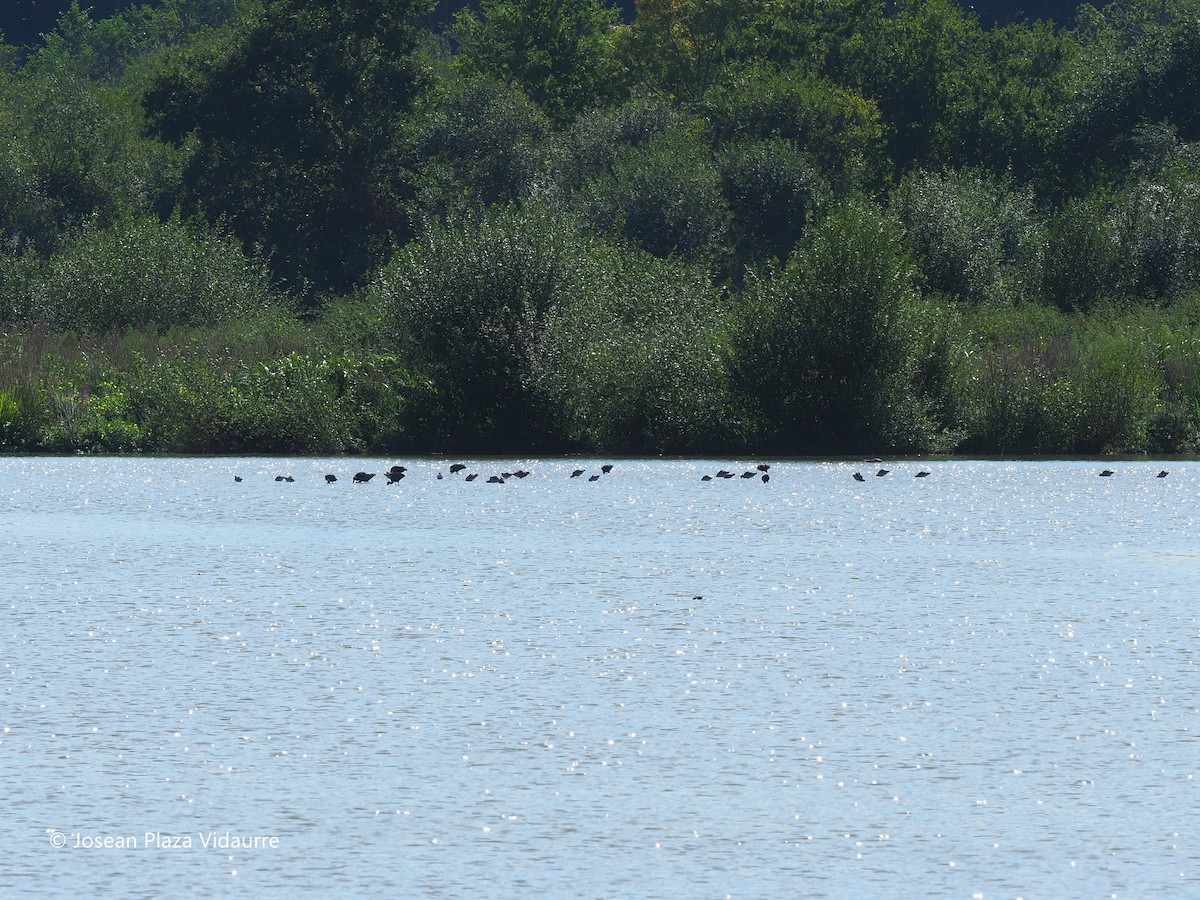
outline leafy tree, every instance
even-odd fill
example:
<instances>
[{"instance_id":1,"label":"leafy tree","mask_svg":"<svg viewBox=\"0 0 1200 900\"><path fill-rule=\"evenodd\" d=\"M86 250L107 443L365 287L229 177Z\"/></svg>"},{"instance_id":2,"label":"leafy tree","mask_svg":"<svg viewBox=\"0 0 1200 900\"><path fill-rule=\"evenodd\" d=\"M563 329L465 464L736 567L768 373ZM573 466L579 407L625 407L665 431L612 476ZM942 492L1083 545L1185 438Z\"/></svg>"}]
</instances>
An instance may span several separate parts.
<instances>
[{"instance_id":1,"label":"leafy tree","mask_svg":"<svg viewBox=\"0 0 1200 900\"><path fill-rule=\"evenodd\" d=\"M722 191L719 171L706 144L692 133L679 128L664 132L641 145L619 147L610 168L582 187L575 200L588 219L606 234L623 236L658 257L678 255L693 262L719 256L725 244L729 213Z\"/></svg>"},{"instance_id":2,"label":"leafy tree","mask_svg":"<svg viewBox=\"0 0 1200 900\"><path fill-rule=\"evenodd\" d=\"M630 87L662 93L678 101L698 100L716 82L719 71L736 55L737 35L755 5L747 0L637 0L637 15L633 24L616 35L614 54Z\"/></svg>"},{"instance_id":3,"label":"leafy tree","mask_svg":"<svg viewBox=\"0 0 1200 900\"><path fill-rule=\"evenodd\" d=\"M828 186L809 157L787 142L777 138L764 140L755 139L731 142L724 147L718 159L724 195L732 213L730 230L734 254L733 268L735 275L750 265L768 260L785 261L817 211L827 203L830 192Z\"/></svg>"},{"instance_id":4,"label":"leafy tree","mask_svg":"<svg viewBox=\"0 0 1200 900\"><path fill-rule=\"evenodd\" d=\"M545 174L545 148L551 127L544 113L515 87L482 77L452 82L431 109L414 124L420 205L423 217L438 216L519 200L533 194Z\"/></svg>"},{"instance_id":5,"label":"leafy tree","mask_svg":"<svg viewBox=\"0 0 1200 900\"><path fill-rule=\"evenodd\" d=\"M734 345L735 384L756 399L769 425L771 442L790 452L860 452L893 449L928 450L934 444L927 399L913 393L914 369L911 306L917 297L914 270L906 255L900 225L869 203L856 200L835 210L809 233L782 272L754 283Z\"/></svg>"},{"instance_id":6,"label":"leafy tree","mask_svg":"<svg viewBox=\"0 0 1200 900\"><path fill-rule=\"evenodd\" d=\"M213 233L204 224L184 222L175 217L161 223L153 217L122 217L108 227L84 230L33 275L29 288L28 306L19 318L64 330L99 331L132 326L207 324L247 316L278 305L262 268L246 259L236 242Z\"/></svg>"},{"instance_id":7,"label":"leafy tree","mask_svg":"<svg viewBox=\"0 0 1200 900\"><path fill-rule=\"evenodd\" d=\"M143 115L135 101L119 89L91 81L67 70L56 69L0 78L0 121L7 126L0 142L0 169L7 169L7 178L0 180L0 195L7 201L0 208L0 226L6 230L10 244L19 250L27 246L46 254L58 245L61 234L93 219L106 223L123 212L151 210L179 172L179 158L169 147L143 136Z\"/></svg>"},{"instance_id":8,"label":"leafy tree","mask_svg":"<svg viewBox=\"0 0 1200 900\"><path fill-rule=\"evenodd\" d=\"M893 209L903 224L919 267L929 288L970 301L1032 299L1039 293L1045 247L1040 219L1035 214L1032 193L977 171L950 171L940 174L918 171L907 176L893 196Z\"/></svg>"},{"instance_id":9,"label":"leafy tree","mask_svg":"<svg viewBox=\"0 0 1200 900\"><path fill-rule=\"evenodd\" d=\"M1065 189L1079 195L1101 180L1118 181L1132 158L1139 152L1136 137L1140 127L1168 121L1183 141L1200 140L1200 113L1193 102L1200 85L1195 59L1200 58L1200 4L1193 0L1179 0L1169 5L1143 0L1131 3L1114 3L1100 11L1088 6L1080 7L1080 23L1074 35L1078 44L1071 85L1073 100L1063 104L1061 138L1055 149L1062 158Z\"/></svg>"},{"instance_id":10,"label":"leafy tree","mask_svg":"<svg viewBox=\"0 0 1200 900\"><path fill-rule=\"evenodd\" d=\"M962 91L972 89L968 79L962 77L962 65L981 54L982 33L975 18L968 18L952 0L910 0L897 15L885 19L873 43L878 51L874 58L864 62L855 84L864 95L875 100L888 124L888 154L897 172L904 172L915 164L934 166L956 162L947 155L954 148L947 133L951 110L962 103Z\"/></svg>"},{"instance_id":11,"label":"leafy tree","mask_svg":"<svg viewBox=\"0 0 1200 900\"><path fill-rule=\"evenodd\" d=\"M669 129L682 126L683 118L677 108L663 97L656 95L639 95L617 106L589 110L582 114L554 138L551 163L555 179L559 187L568 193L575 191L586 181L609 169L621 147L642 145Z\"/></svg>"},{"instance_id":12,"label":"leafy tree","mask_svg":"<svg viewBox=\"0 0 1200 900\"><path fill-rule=\"evenodd\" d=\"M601 262L594 274L599 280L588 290L571 292L552 308L548 319L539 368L550 406L569 438L593 450L668 453L697 453L739 445L744 438L745 416L734 401L729 384L726 341L731 301L713 284L706 270L671 260L663 261L628 246L592 245Z\"/></svg>"},{"instance_id":13,"label":"leafy tree","mask_svg":"<svg viewBox=\"0 0 1200 900\"><path fill-rule=\"evenodd\" d=\"M223 218L248 247L262 247L278 280L292 287L311 291L348 289L378 262L389 240L408 231L409 219L394 138L396 120L408 113L426 79L414 56L417 34L407 17L429 10L432 0L340 0L332 3L309 0L264 0L262 10L226 32L226 45L207 44L203 53L183 58L174 70L160 71L144 99L157 135L177 141L194 134L196 150L184 179L186 208Z\"/></svg>"},{"instance_id":14,"label":"leafy tree","mask_svg":"<svg viewBox=\"0 0 1200 900\"><path fill-rule=\"evenodd\" d=\"M412 366L430 378L437 390L436 417L426 438L444 450L503 452L555 444L537 366L551 309L574 291L585 290L597 279L590 249L594 242L542 206L527 207L496 207L482 216L474 214L443 224L433 222L420 239L402 248L374 279L369 289L374 302L393 311L398 324L399 342Z\"/></svg>"},{"instance_id":15,"label":"leafy tree","mask_svg":"<svg viewBox=\"0 0 1200 900\"><path fill-rule=\"evenodd\" d=\"M478 16L466 9L456 19L455 34L463 47L457 63L468 72L483 74L518 86L558 122L568 120L590 105L605 98L605 72L610 33L617 21L616 11L598 0L481 0Z\"/></svg>"},{"instance_id":16,"label":"leafy tree","mask_svg":"<svg viewBox=\"0 0 1200 900\"><path fill-rule=\"evenodd\" d=\"M842 196L872 184L882 169L882 126L876 104L822 77L813 75L798 67L780 70L758 65L745 69L728 71L724 80L706 94L700 108L712 126L716 143L753 138L786 140L807 155Z\"/></svg>"}]
</instances>

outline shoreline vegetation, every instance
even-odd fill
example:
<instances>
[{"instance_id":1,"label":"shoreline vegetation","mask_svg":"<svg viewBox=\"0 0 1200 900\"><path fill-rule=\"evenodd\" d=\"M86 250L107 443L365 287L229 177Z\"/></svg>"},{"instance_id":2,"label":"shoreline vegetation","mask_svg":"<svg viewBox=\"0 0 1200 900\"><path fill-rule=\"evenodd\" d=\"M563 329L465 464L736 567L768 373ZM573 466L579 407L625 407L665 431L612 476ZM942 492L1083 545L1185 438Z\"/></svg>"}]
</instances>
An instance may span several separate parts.
<instances>
[{"instance_id":1,"label":"shoreline vegetation","mask_svg":"<svg viewBox=\"0 0 1200 900\"><path fill-rule=\"evenodd\" d=\"M453 3L418 0L163 0L96 19L76 2L37 46L0 46L0 453L810 457L1200 455L1200 0L1079 6L1069 27L1039 20L987 26L949 0L752 4L739 0L641 0L623 16L601 0Z\"/></svg>"}]
</instances>

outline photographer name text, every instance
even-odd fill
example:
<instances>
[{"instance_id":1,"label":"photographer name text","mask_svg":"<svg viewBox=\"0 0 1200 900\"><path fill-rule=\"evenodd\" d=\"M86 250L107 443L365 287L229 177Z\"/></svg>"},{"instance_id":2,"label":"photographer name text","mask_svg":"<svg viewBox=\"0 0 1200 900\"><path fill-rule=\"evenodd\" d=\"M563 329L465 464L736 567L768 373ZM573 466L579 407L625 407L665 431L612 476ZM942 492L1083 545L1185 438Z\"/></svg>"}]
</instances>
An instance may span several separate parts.
<instances>
[{"instance_id":1,"label":"photographer name text","mask_svg":"<svg viewBox=\"0 0 1200 900\"><path fill-rule=\"evenodd\" d=\"M64 832L55 830L50 833L51 845L58 849L187 850L195 849L212 850L247 850L278 849L281 841L277 836L214 831L176 834L154 831L150 831L140 834L95 834L83 832Z\"/></svg>"}]
</instances>

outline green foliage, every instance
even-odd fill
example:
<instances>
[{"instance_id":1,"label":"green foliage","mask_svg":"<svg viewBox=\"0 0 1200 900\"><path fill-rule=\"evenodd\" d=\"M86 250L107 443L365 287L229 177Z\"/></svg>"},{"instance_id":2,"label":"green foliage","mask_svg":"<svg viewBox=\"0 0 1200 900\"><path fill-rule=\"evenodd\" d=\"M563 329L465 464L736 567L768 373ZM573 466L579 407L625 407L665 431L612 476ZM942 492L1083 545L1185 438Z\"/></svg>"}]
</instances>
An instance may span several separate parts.
<instances>
[{"instance_id":1,"label":"green foliage","mask_svg":"<svg viewBox=\"0 0 1200 900\"><path fill-rule=\"evenodd\" d=\"M1132 184L1119 198L1113 211L1122 271L1121 283L1131 296L1152 300L1173 299L1188 289L1194 289L1200 276L1200 168L1189 167L1182 170L1165 173L1160 177Z\"/></svg>"},{"instance_id":2,"label":"green foliage","mask_svg":"<svg viewBox=\"0 0 1200 900\"><path fill-rule=\"evenodd\" d=\"M721 176L706 143L693 133L677 127L653 137L643 144L620 146L614 154L610 169L590 180L578 193L573 201L604 234L624 237L658 257L677 255L694 262L718 256L725 244L730 212L722 192Z\"/></svg>"},{"instance_id":3,"label":"green foliage","mask_svg":"<svg viewBox=\"0 0 1200 900\"><path fill-rule=\"evenodd\" d=\"M596 246L602 264L596 273L602 281L564 297L550 312L539 367L552 410L571 440L593 450L620 450L624 452L697 453L739 444L745 439L745 415L732 396L726 367L729 302L711 283L705 271L671 261L664 262L634 249Z\"/></svg>"},{"instance_id":4,"label":"green foliage","mask_svg":"<svg viewBox=\"0 0 1200 900\"><path fill-rule=\"evenodd\" d=\"M523 199L536 191L545 173L544 149L551 126L542 111L515 88L486 78L477 78L452 83L433 109L414 127L420 168L417 180L420 185L418 200L422 220Z\"/></svg>"},{"instance_id":5,"label":"green foliage","mask_svg":"<svg viewBox=\"0 0 1200 900\"><path fill-rule=\"evenodd\" d=\"M794 452L894 450L1051 453L1200 452L1200 114L1197 106L1200 0L1132 0L1079 8L1074 29L1022 22L989 29L952 0L638 0L636 20L623 26L602 0L484 0L443 34L420 34L433 0L169 0L88 10L80 0L39 47L0 49L0 447L57 451L467 449L483 452L579 449L688 453L768 444ZM271 284L307 303L303 321L288 311Z\"/></svg>"},{"instance_id":6,"label":"green foliage","mask_svg":"<svg viewBox=\"0 0 1200 900\"><path fill-rule=\"evenodd\" d=\"M1119 240L1110 211L1112 200L1105 192L1098 192L1088 197L1070 201L1050 222L1047 228L1047 253L1045 269L1045 294L1065 310L1089 308L1094 302L1111 296L1118 291L1117 279L1121 263Z\"/></svg>"},{"instance_id":7,"label":"green foliage","mask_svg":"<svg viewBox=\"0 0 1200 900\"><path fill-rule=\"evenodd\" d=\"M0 335L0 448L17 451L94 452L296 452L329 453L414 449L406 424L431 402L429 384L411 376L394 354L344 346L336 351L325 346L314 331L278 311L247 316L234 323L167 331L133 330L96 335L48 332L35 327Z\"/></svg>"},{"instance_id":8,"label":"green foliage","mask_svg":"<svg viewBox=\"0 0 1200 900\"><path fill-rule=\"evenodd\" d=\"M556 121L568 120L598 100L607 100L605 72L610 30L616 25L617 12L598 0L481 0L478 15L464 10L456 20L455 33L463 48L457 62L466 72L482 74L500 81L517 85Z\"/></svg>"},{"instance_id":9,"label":"green foliage","mask_svg":"<svg viewBox=\"0 0 1200 900\"><path fill-rule=\"evenodd\" d=\"M732 214L731 227L735 274L752 265L768 260L785 261L817 211L829 203L830 189L808 157L782 139L752 140L728 143L718 156L723 192Z\"/></svg>"},{"instance_id":10,"label":"green foliage","mask_svg":"<svg viewBox=\"0 0 1200 900\"><path fill-rule=\"evenodd\" d=\"M1046 271L1048 294L1066 308L1086 309L1103 298L1122 297L1145 302L1170 302L1195 290L1200 276L1200 167L1196 145L1184 145L1165 165L1152 167L1117 192L1097 191L1082 200L1070 200L1049 227L1049 257Z\"/></svg>"},{"instance_id":11,"label":"green foliage","mask_svg":"<svg viewBox=\"0 0 1200 900\"><path fill-rule=\"evenodd\" d=\"M245 258L236 242L212 232L203 225L174 218L164 223L145 217L119 219L111 227L87 229L30 277L26 308L18 310L18 320L44 323L63 330L96 331L155 323L160 325L209 323L229 320L256 312L278 302L270 292L265 270Z\"/></svg>"},{"instance_id":12,"label":"green foliage","mask_svg":"<svg viewBox=\"0 0 1200 900\"><path fill-rule=\"evenodd\" d=\"M929 288L973 302L1035 298L1041 284L1045 245L1041 222L1034 210L1032 193L978 172L952 171L939 174L917 171L906 177L892 197L892 207L904 226L914 256Z\"/></svg>"},{"instance_id":13,"label":"green foliage","mask_svg":"<svg viewBox=\"0 0 1200 900\"><path fill-rule=\"evenodd\" d=\"M248 247L261 247L277 279L298 291L348 290L379 262L391 237L406 234L409 225L394 122L410 109L427 79L414 54L418 35L407 19L432 7L430 0L341 0L333 3L310 0L264 0L261 13L248 20L229 44L200 59L182 58L176 71L161 71L145 98L156 133L170 140L193 134L198 143L183 185L188 208L223 217Z\"/></svg>"},{"instance_id":14,"label":"green foliage","mask_svg":"<svg viewBox=\"0 0 1200 900\"><path fill-rule=\"evenodd\" d=\"M97 84L59 68L0 81L0 121L7 125L0 144L0 226L8 231L10 243L18 249L30 246L45 254L60 244L63 234L94 218L104 223L123 213L148 211L179 171L179 158L170 148L142 136L143 118L135 101L120 90Z\"/></svg>"},{"instance_id":15,"label":"green foliage","mask_svg":"<svg viewBox=\"0 0 1200 900\"><path fill-rule=\"evenodd\" d=\"M717 143L758 138L784 140L805 153L842 196L868 186L881 173L882 129L877 105L852 91L797 67L779 71L760 65L744 70L731 70L722 81L707 92L701 108L712 126Z\"/></svg>"},{"instance_id":16,"label":"green foliage","mask_svg":"<svg viewBox=\"0 0 1200 900\"><path fill-rule=\"evenodd\" d=\"M915 273L905 253L900 226L872 205L859 201L838 208L808 234L783 271L755 285L736 343L735 370L740 388L757 399L767 420L777 429L774 440L792 452L811 452L819 448L841 452L893 449L927 450L933 440L926 399L912 394L914 375L912 305L916 299Z\"/></svg>"},{"instance_id":17,"label":"green foliage","mask_svg":"<svg viewBox=\"0 0 1200 900\"><path fill-rule=\"evenodd\" d=\"M737 429L724 368L725 303L702 271L660 261L638 250L606 244L568 218L536 205L501 208L432 228L423 240L401 250L372 286L371 295L396 310L401 345L410 368L427 376L437 391L427 438L439 449L499 451L536 448L637 449L682 452L731 441Z\"/></svg>"},{"instance_id":18,"label":"green foliage","mask_svg":"<svg viewBox=\"0 0 1200 900\"><path fill-rule=\"evenodd\" d=\"M670 130L683 127L683 118L678 109L661 96L646 95L635 97L618 106L588 111L578 117L565 129L556 136L552 153L552 166L557 184L568 193L575 191L588 180L608 171L618 150L630 146L640 146Z\"/></svg>"},{"instance_id":19,"label":"green foliage","mask_svg":"<svg viewBox=\"0 0 1200 900\"><path fill-rule=\"evenodd\" d=\"M447 449L514 449L546 442L549 425L544 419L544 397L535 375L548 313L563 294L586 287L592 274L587 240L543 207L498 207L481 217L473 215L443 225L434 223L420 240L401 249L371 284L370 297L394 310L398 325L398 338L410 363L436 385L442 412L435 439Z\"/></svg>"}]
</instances>

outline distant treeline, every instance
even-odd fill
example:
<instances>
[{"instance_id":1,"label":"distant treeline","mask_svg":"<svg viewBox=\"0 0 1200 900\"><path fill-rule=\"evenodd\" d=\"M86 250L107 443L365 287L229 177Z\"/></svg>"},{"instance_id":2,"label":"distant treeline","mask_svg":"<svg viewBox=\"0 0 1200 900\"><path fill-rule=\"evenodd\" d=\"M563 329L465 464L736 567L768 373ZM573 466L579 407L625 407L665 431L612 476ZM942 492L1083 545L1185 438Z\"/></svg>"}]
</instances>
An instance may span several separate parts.
<instances>
[{"instance_id":1,"label":"distant treeline","mask_svg":"<svg viewBox=\"0 0 1200 900\"><path fill-rule=\"evenodd\" d=\"M1068 9L1056 2L959 6L949 0L639 0L621 7L596 0L482 0L471 4L408 0L163 0L148 4L65 4L51 29L6 3L0 59L0 448L10 451L832 453L1198 453L1200 439L1200 0L1140 0Z\"/></svg>"}]
</instances>

